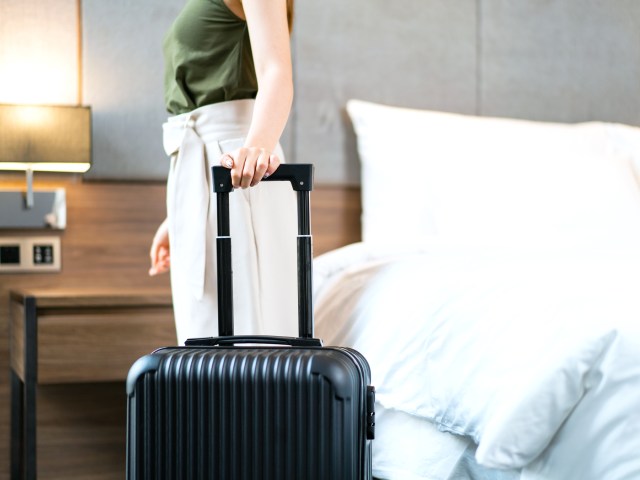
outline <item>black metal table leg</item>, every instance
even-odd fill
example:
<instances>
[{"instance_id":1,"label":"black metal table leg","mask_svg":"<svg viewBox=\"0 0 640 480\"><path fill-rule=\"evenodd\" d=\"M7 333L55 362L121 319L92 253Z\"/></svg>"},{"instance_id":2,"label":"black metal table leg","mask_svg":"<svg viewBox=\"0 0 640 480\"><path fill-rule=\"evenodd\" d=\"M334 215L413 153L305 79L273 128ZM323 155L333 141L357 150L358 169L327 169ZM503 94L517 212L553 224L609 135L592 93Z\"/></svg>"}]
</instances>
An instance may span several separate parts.
<instances>
[{"instance_id":1,"label":"black metal table leg","mask_svg":"<svg viewBox=\"0 0 640 480\"><path fill-rule=\"evenodd\" d=\"M37 373L37 323L36 302L34 297L25 297L24 304L24 329L25 337L24 341L25 349L24 369L23 420L24 429L23 438L23 454L24 480L36 480L37 476L36 453L36 395Z\"/></svg>"},{"instance_id":2,"label":"black metal table leg","mask_svg":"<svg viewBox=\"0 0 640 480\"><path fill-rule=\"evenodd\" d=\"M10 459L11 465L11 480L21 480L24 469L23 461L24 455L23 451L24 439L24 384L12 367L10 372L11 382L11 443L10 441L11 455Z\"/></svg>"}]
</instances>

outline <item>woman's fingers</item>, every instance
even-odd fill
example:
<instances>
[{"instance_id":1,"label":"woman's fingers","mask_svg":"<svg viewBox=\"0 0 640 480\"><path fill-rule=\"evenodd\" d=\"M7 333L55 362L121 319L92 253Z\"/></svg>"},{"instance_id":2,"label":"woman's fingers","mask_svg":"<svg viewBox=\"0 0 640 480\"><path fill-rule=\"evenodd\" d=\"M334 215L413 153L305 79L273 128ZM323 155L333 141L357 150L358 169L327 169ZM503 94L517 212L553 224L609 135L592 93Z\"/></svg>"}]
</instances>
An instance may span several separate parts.
<instances>
[{"instance_id":1,"label":"woman's fingers","mask_svg":"<svg viewBox=\"0 0 640 480\"><path fill-rule=\"evenodd\" d=\"M149 270L149 275L156 275L168 271L170 267L170 248L168 232L168 221L166 218L158 228L154 236L150 250L150 258L151 266Z\"/></svg>"},{"instance_id":2,"label":"woman's fingers","mask_svg":"<svg viewBox=\"0 0 640 480\"><path fill-rule=\"evenodd\" d=\"M240 184L241 188L247 188L256 185L263 178L268 166L270 152L269 152L264 149L251 147L246 149L246 155Z\"/></svg>"},{"instance_id":3,"label":"woman's fingers","mask_svg":"<svg viewBox=\"0 0 640 480\"><path fill-rule=\"evenodd\" d=\"M154 255L152 259L151 266L149 270L149 275L154 276L164 272L168 270L168 256L166 251L162 251L162 248L157 248Z\"/></svg>"},{"instance_id":4,"label":"woman's fingers","mask_svg":"<svg viewBox=\"0 0 640 480\"><path fill-rule=\"evenodd\" d=\"M270 153L265 150L262 150L259 155L257 161L255 170L251 184L251 186L257 185L265 176L270 164Z\"/></svg>"},{"instance_id":5,"label":"woman's fingers","mask_svg":"<svg viewBox=\"0 0 640 480\"><path fill-rule=\"evenodd\" d=\"M246 155L245 149L240 148L230 153L224 153L220 158L220 165L231 170L231 181L234 188L239 188L241 181L241 177L244 167Z\"/></svg>"},{"instance_id":6,"label":"woman's fingers","mask_svg":"<svg viewBox=\"0 0 640 480\"><path fill-rule=\"evenodd\" d=\"M230 153L223 154L220 159L220 164L231 169L231 180L234 188L246 188L257 185L262 179L272 174L277 168L280 163L279 159L276 155L272 155L268 150L262 148L250 147L242 147Z\"/></svg>"},{"instance_id":7,"label":"woman's fingers","mask_svg":"<svg viewBox=\"0 0 640 480\"><path fill-rule=\"evenodd\" d=\"M149 275L154 275L158 273L157 271L158 257L159 251L158 253L157 245L153 244L150 251L150 264Z\"/></svg>"},{"instance_id":8,"label":"woman's fingers","mask_svg":"<svg viewBox=\"0 0 640 480\"><path fill-rule=\"evenodd\" d=\"M263 178L267 178L273 174L277 169L279 166L281 162L280 158L275 154L271 154L269 160L269 165L267 169Z\"/></svg>"},{"instance_id":9,"label":"woman's fingers","mask_svg":"<svg viewBox=\"0 0 640 480\"><path fill-rule=\"evenodd\" d=\"M220 162L221 166L226 167L224 168L232 169L234 165L234 161L233 158L230 154L226 153L224 154L223 154L220 160Z\"/></svg>"},{"instance_id":10,"label":"woman's fingers","mask_svg":"<svg viewBox=\"0 0 640 480\"><path fill-rule=\"evenodd\" d=\"M153 254L152 252L151 266L149 270L149 275L154 276L168 271L170 267L170 257L169 252L167 248L163 246L156 245Z\"/></svg>"}]
</instances>

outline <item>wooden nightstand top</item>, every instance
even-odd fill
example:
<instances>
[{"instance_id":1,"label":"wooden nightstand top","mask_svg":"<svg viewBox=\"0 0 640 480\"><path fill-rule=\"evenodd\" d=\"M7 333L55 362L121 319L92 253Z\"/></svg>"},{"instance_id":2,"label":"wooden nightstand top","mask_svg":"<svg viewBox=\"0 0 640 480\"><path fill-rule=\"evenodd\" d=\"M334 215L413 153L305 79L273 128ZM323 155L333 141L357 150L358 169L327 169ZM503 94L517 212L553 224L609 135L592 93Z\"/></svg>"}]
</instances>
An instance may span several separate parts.
<instances>
[{"instance_id":1,"label":"wooden nightstand top","mask_svg":"<svg viewBox=\"0 0 640 480\"><path fill-rule=\"evenodd\" d=\"M107 289L90 289L80 288L72 289L68 288L60 289L23 289L10 290L11 301L22 302L29 297L36 299L37 308L59 308L106 307L150 307L154 306L163 307L171 307L172 303L170 290L157 290L117 289L113 288Z\"/></svg>"}]
</instances>

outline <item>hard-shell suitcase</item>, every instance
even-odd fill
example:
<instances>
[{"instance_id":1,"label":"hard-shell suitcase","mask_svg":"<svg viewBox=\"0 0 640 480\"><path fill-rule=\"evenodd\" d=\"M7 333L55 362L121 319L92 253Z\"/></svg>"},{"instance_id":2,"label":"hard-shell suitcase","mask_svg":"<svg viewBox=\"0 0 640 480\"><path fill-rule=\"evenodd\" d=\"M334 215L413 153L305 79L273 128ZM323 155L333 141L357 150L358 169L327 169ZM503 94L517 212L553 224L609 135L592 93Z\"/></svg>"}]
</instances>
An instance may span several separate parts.
<instances>
[{"instance_id":1,"label":"hard-shell suitcase","mask_svg":"<svg viewBox=\"0 0 640 480\"><path fill-rule=\"evenodd\" d=\"M228 169L213 167L214 188L217 194L218 220L217 254L218 262L219 337L188 340L185 346L162 348L140 359L132 366L128 377L127 480L196 479L243 480L371 480L371 440L374 436L374 389L370 384L370 369L364 357L353 349L323 346L320 340L313 338L313 312L311 299L312 259L309 198L313 179L313 165L281 165L269 180L289 180L298 194L298 285L299 337L233 336L233 317L228 195L233 190Z\"/></svg>"}]
</instances>

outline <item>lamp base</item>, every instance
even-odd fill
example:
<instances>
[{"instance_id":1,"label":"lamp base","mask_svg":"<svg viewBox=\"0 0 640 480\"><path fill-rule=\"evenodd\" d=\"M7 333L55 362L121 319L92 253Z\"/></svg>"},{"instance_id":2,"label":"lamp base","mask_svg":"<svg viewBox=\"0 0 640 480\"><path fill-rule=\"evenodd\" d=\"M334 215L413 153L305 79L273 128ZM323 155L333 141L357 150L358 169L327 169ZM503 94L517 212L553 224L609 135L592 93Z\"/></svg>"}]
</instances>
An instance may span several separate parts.
<instances>
[{"instance_id":1,"label":"lamp base","mask_svg":"<svg viewBox=\"0 0 640 480\"><path fill-rule=\"evenodd\" d=\"M29 207L27 202L26 193L22 191L0 191L0 229L51 229L62 230L66 228L66 193L64 189L57 189L53 191L33 191L33 204Z\"/></svg>"}]
</instances>

